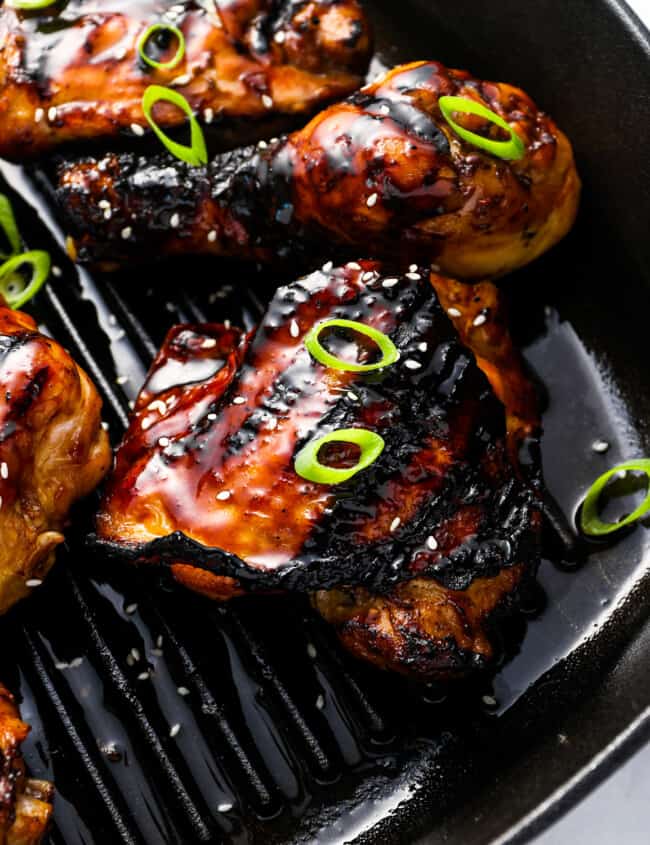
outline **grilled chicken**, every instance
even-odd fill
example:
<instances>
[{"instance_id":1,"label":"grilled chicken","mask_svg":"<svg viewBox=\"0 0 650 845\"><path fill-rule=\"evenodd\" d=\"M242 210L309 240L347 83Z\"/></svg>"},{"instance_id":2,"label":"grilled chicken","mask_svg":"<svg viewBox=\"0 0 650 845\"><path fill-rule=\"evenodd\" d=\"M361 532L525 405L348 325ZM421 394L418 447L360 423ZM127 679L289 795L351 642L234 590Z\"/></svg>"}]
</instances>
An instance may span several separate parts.
<instances>
[{"instance_id":1,"label":"grilled chicken","mask_svg":"<svg viewBox=\"0 0 650 845\"><path fill-rule=\"evenodd\" d=\"M5 845L38 845L46 834L52 811L51 799L53 790L51 784L45 781L26 778L24 765L20 753L20 746L29 732L29 727L21 720L12 695L0 684L0 844Z\"/></svg>"},{"instance_id":2,"label":"grilled chicken","mask_svg":"<svg viewBox=\"0 0 650 845\"><path fill-rule=\"evenodd\" d=\"M72 0L27 14L4 4L0 9L0 156L20 161L39 155L65 142L112 138L126 132L132 139L148 126L141 107L142 95L150 83L175 87L206 122L221 118L265 119L313 112L319 105L352 92L361 82L370 56L371 42L367 19L355 0L231 0L225 3L214 0ZM151 68L139 56L137 44L151 25L166 22L177 26L185 37L185 52L182 61L172 69ZM182 124L186 117L180 109L164 103L154 111L158 125L167 129ZM153 38L146 50L159 62L169 62L179 45L172 36L168 45Z\"/></svg>"},{"instance_id":3,"label":"grilled chicken","mask_svg":"<svg viewBox=\"0 0 650 845\"><path fill-rule=\"evenodd\" d=\"M100 424L101 401L89 378L56 342L40 333L34 320L26 314L10 310L0 300L0 457L0 614L30 592L32 579L41 580L52 566L56 547L63 541L63 531L71 505L97 485L111 464L111 452L107 437Z\"/></svg>"},{"instance_id":4,"label":"grilled chicken","mask_svg":"<svg viewBox=\"0 0 650 845\"><path fill-rule=\"evenodd\" d=\"M315 607L336 627L343 642L356 654L379 665L423 679L463 675L495 658L491 626L500 612L513 612L520 591L533 580L539 559L539 466L528 467L524 479L509 450L505 410L452 324L424 270L413 267L404 275L387 275L379 262L363 261L321 270L277 291L259 327L249 335L215 324L177 326L170 332L136 404L98 517L97 540L107 553L136 562L167 564L178 582L220 601L252 591L290 590L311 592ZM328 318L359 320L391 336L400 352L399 362L379 372L357 373L324 367L307 352L304 335L315 325ZM294 458L304 444L334 429L359 427L376 431L385 439L385 449L372 465L341 485L324 485L302 479L294 469ZM466 342L483 351L487 371L512 367L516 380L523 372L512 347L510 363L503 354L509 342L498 313L484 311L485 323L463 329ZM324 339L345 360L373 361L373 350L347 334ZM536 410L532 405L521 412L526 424L511 412L513 440L536 435ZM434 274L430 281L456 302L455 282ZM324 458L338 465L354 459L345 446ZM497 302L484 290L483 301Z\"/></svg>"},{"instance_id":5,"label":"grilled chicken","mask_svg":"<svg viewBox=\"0 0 650 845\"><path fill-rule=\"evenodd\" d=\"M324 244L381 256L434 261L444 273L464 279L494 277L528 263L558 241L571 228L576 212L580 186L569 141L546 114L540 111L523 91L502 83L481 82L463 71L449 70L434 61L399 66L348 99L321 112L305 128L273 142L216 156L206 168L192 168L163 154L150 159L131 154L65 160L59 168L58 195L79 261L113 263L178 253L205 253L246 257L261 261L313 252ZM437 99L444 94L476 99L503 117L526 144L522 160L506 162L460 139L441 115ZM476 131L486 130L491 124L480 120Z\"/></svg>"}]
</instances>

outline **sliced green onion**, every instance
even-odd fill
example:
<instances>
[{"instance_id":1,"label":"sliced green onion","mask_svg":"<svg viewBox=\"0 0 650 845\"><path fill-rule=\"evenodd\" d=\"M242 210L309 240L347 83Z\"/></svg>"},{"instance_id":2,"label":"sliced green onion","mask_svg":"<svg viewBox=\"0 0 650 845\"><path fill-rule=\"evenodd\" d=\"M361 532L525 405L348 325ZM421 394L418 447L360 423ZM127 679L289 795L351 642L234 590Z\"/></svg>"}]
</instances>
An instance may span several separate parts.
<instances>
[{"instance_id":1,"label":"sliced green onion","mask_svg":"<svg viewBox=\"0 0 650 845\"><path fill-rule=\"evenodd\" d=\"M383 451L385 443L382 437L374 432L364 429L351 428L338 430L323 436L307 444L296 456L294 466L296 473L308 481L332 485L341 483L349 479L372 464ZM360 446L361 454L356 465L348 468L334 468L320 463L318 456L320 450L326 443L341 442L354 444Z\"/></svg>"},{"instance_id":2,"label":"sliced green onion","mask_svg":"<svg viewBox=\"0 0 650 845\"><path fill-rule=\"evenodd\" d=\"M55 4L59 0L5 0L5 5L11 8L22 10L39 10Z\"/></svg>"},{"instance_id":3,"label":"sliced green onion","mask_svg":"<svg viewBox=\"0 0 650 845\"><path fill-rule=\"evenodd\" d=\"M166 87L157 85L151 85L145 90L142 101L142 106L145 117L159 139L170 152L177 158L193 166L199 166L207 163L208 159L207 151L203 133L186 98L178 92ZM178 107L189 117L191 129L191 142L189 146L180 144L169 138L160 128L152 117L152 110L155 104L160 101L166 101Z\"/></svg>"},{"instance_id":4,"label":"sliced green onion","mask_svg":"<svg viewBox=\"0 0 650 845\"><path fill-rule=\"evenodd\" d=\"M390 338L382 332L366 324L355 321L343 319L327 319L315 325L307 334L304 341L306 348L315 359L327 367L338 370L354 372L368 372L385 368L393 364L399 359L400 353ZM357 332L371 339L378 347L383 356L377 362L368 364L360 364L346 361L339 358L326 350L319 341L320 333L328 328L346 328Z\"/></svg>"},{"instance_id":5,"label":"sliced green onion","mask_svg":"<svg viewBox=\"0 0 650 845\"><path fill-rule=\"evenodd\" d=\"M507 160L514 160L521 159L525 154L525 146L521 138L504 119L484 105L468 98L453 96L441 96L438 101L439 106L443 116L460 138L500 158ZM471 114L482 117L509 133L510 137L509 141L496 141L486 138L463 127L453 120L452 113Z\"/></svg>"},{"instance_id":6,"label":"sliced green onion","mask_svg":"<svg viewBox=\"0 0 650 845\"><path fill-rule=\"evenodd\" d=\"M157 69L169 70L175 68L181 61L185 53L185 39L181 29L171 24L159 23L151 26L145 31L139 40L137 47L140 58L148 65ZM167 62L159 62L150 57L146 51L147 44L152 36L158 32L168 32L175 36L178 42L178 47L174 56Z\"/></svg>"},{"instance_id":7,"label":"sliced green onion","mask_svg":"<svg viewBox=\"0 0 650 845\"><path fill-rule=\"evenodd\" d=\"M645 474L650 481L650 459L639 459L620 464L603 474L592 484L583 503L580 520L580 526L583 532L589 536L605 536L626 526L640 519L650 511L650 488L642 503L630 514L618 522L612 523L603 522L598 516L598 504L600 496L610 479L619 473L630 472L640 472Z\"/></svg>"},{"instance_id":8,"label":"sliced green onion","mask_svg":"<svg viewBox=\"0 0 650 845\"><path fill-rule=\"evenodd\" d=\"M6 258L10 256L19 253L21 249L21 240L10 200L6 195L0 194L0 226L4 232L10 247L11 253L0 253L0 258Z\"/></svg>"},{"instance_id":9,"label":"sliced green onion","mask_svg":"<svg viewBox=\"0 0 650 845\"><path fill-rule=\"evenodd\" d=\"M48 253L40 250L34 250L14 256L0 266L0 292L6 300L8 305L14 310L20 308L37 293L49 276L51 261ZM29 263L32 267L32 277L27 283L17 271L21 266Z\"/></svg>"}]
</instances>

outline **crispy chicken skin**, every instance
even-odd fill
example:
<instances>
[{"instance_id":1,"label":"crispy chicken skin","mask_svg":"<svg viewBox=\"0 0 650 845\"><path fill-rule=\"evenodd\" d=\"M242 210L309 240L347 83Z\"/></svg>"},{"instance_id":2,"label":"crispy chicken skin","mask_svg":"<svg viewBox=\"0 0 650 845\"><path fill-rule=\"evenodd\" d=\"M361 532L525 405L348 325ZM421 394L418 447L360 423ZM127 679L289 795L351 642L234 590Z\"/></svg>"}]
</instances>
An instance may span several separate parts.
<instances>
[{"instance_id":1,"label":"crispy chicken skin","mask_svg":"<svg viewBox=\"0 0 650 845\"><path fill-rule=\"evenodd\" d=\"M100 424L101 401L93 384L62 347L39 332L35 321L26 314L11 310L0 302L0 503L0 614L30 592L27 580L44 577L54 562L55 549L61 543L69 509L74 502L95 488L110 467L111 452L107 437Z\"/></svg>"},{"instance_id":2,"label":"crispy chicken skin","mask_svg":"<svg viewBox=\"0 0 650 845\"><path fill-rule=\"evenodd\" d=\"M148 159L129 154L70 160L60 165L58 194L79 261L114 263L177 253L204 253L242 256L262 261L312 252L325 243L378 256L435 262L443 273L463 279L495 277L532 261L568 233L576 213L580 187L570 143L549 116L540 111L523 91L506 84L479 81L464 71L450 70L435 62L419 62L395 68L342 103L322 111L305 128L275 142L220 155L205 168L191 168L164 155ZM442 95L458 95L480 101L505 118L525 143L525 156L519 161L505 162L461 140L441 116L437 99ZM480 120L472 129L484 132L490 125ZM110 220L104 213L107 201L111 208Z\"/></svg>"},{"instance_id":3,"label":"crispy chicken skin","mask_svg":"<svg viewBox=\"0 0 650 845\"><path fill-rule=\"evenodd\" d=\"M25 768L20 753L20 746L27 736L30 727L21 720L12 695L0 684L0 845L38 845L46 834L52 811L51 799L53 790L51 784L45 781L30 779L25 776Z\"/></svg>"},{"instance_id":4,"label":"crispy chicken skin","mask_svg":"<svg viewBox=\"0 0 650 845\"><path fill-rule=\"evenodd\" d=\"M259 327L250 336L215 324L178 326L171 330L139 397L99 513L96 539L106 553L144 564L165 563L179 582L218 601L253 591L293 590L311 592L314 606L334 625L347 648L368 661L419 678L446 678L465 674L495 659L492 625L499 613L514 613L521 588L534 578L539 556L539 467L522 480L510 456L504 409L468 349L462 345L424 270L388 275L378 262L364 261L316 272L277 292ZM361 321L389 334L401 351L398 364L370 375L325 368L304 348L304 335L315 323L334 317ZM373 465L342 485L324 485L304 480L294 472L294 457L305 443L335 428L369 427L385 438L385 449ZM345 335L336 340L339 355L367 360L373 351ZM352 458L343 448L328 459ZM430 280L443 290L446 281L437 275ZM503 329L494 329L494 338L503 344Z\"/></svg>"},{"instance_id":5,"label":"crispy chicken skin","mask_svg":"<svg viewBox=\"0 0 650 845\"><path fill-rule=\"evenodd\" d=\"M325 102L344 96L360 85L370 56L371 41L367 19L356 0L236 0L227 3L160 0L74 0L27 14L2 4L0 15L0 156L20 161L40 155L65 142L114 137L123 132L133 133L132 126L148 129L140 104L148 84L172 85L186 97L192 108L210 122L214 117L251 118L310 113ZM185 58L173 69L152 69L139 58L137 44L150 25L163 21L175 24L185 35ZM180 124L185 118L179 109L163 104L156 109L156 121L165 128ZM152 57L168 62L177 47L175 43Z\"/></svg>"}]
</instances>

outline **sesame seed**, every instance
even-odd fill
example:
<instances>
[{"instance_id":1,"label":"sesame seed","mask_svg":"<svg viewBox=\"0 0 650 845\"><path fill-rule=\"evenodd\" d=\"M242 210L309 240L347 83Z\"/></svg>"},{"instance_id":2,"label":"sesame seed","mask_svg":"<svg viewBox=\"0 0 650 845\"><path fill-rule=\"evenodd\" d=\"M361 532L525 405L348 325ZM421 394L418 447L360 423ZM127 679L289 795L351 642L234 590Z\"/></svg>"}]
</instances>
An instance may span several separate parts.
<instances>
[{"instance_id":1,"label":"sesame seed","mask_svg":"<svg viewBox=\"0 0 650 845\"><path fill-rule=\"evenodd\" d=\"M212 123L212 122L214 118L214 112L212 108L209 107L204 110L203 116L204 114L204 121L208 124Z\"/></svg>"},{"instance_id":2,"label":"sesame seed","mask_svg":"<svg viewBox=\"0 0 650 845\"><path fill-rule=\"evenodd\" d=\"M34 121L37 122L37 123L41 121L44 116L44 109L42 108L38 108L35 110L34 117Z\"/></svg>"},{"instance_id":3,"label":"sesame seed","mask_svg":"<svg viewBox=\"0 0 650 845\"><path fill-rule=\"evenodd\" d=\"M217 807L217 811L221 813L225 813L230 811L234 808L232 803L223 802L225 803L220 803Z\"/></svg>"},{"instance_id":4,"label":"sesame seed","mask_svg":"<svg viewBox=\"0 0 650 845\"><path fill-rule=\"evenodd\" d=\"M129 380L129 376L127 375L121 375L123 376L118 376L115 381L116 381L116 384L120 386L126 384Z\"/></svg>"},{"instance_id":5,"label":"sesame seed","mask_svg":"<svg viewBox=\"0 0 650 845\"><path fill-rule=\"evenodd\" d=\"M57 108L53 106L49 108L47 113L48 119L51 122L55 121L57 117Z\"/></svg>"},{"instance_id":6,"label":"sesame seed","mask_svg":"<svg viewBox=\"0 0 650 845\"><path fill-rule=\"evenodd\" d=\"M103 215L104 219L106 220L110 220L112 216L112 209L109 207L104 210Z\"/></svg>"},{"instance_id":7,"label":"sesame seed","mask_svg":"<svg viewBox=\"0 0 650 845\"><path fill-rule=\"evenodd\" d=\"M177 691L179 695L184 697L189 695L190 691L187 687L183 686L178 686Z\"/></svg>"},{"instance_id":8,"label":"sesame seed","mask_svg":"<svg viewBox=\"0 0 650 845\"><path fill-rule=\"evenodd\" d=\"M217 234L216 230L212 230L208 233L207 238L207 240L212 243L214 243L215 242L217 238Z\"/></svg>"},{"instance_id":9,"label":"sesame seed","mask_svg":"<svg viewBox=\"0 0 650 845\"><path fill-rule=\"evenodd\" d=\"M324 697L322 694L319 694L316 700L315 704L317 708L317 709L321 710L323 709L325 704Z\"/></svg>"},{"instance_id":10,"label":"sesame seed","mask_svg":"<svg viewBox=\"0 0 650 845\"><path fill-rule=\"evenodd\" d=\"M3 479L7 479L9 474L8 468L8 464L7 463L3 461L0 465L0 475Z\"/></svg>"},{"instance_id":11,"label":"sesame seed","mask_svg":"<svg viewBox=\"0 0 650 845\"><path fill-rule=\"evenodd\" d=\"M138 662L140 660L141 656L139 650L135 647L133 647L130 651L130 655L134 662Z\"/></svg>"},{"instance_id":12,"label":"sesame seed","mask_svg":"<svg viewBox=\"0 0 650 845\"><path fill-rule=\"evenodd\" d=\"M432 551L435 551L438 547L438 543L434 536L432 535L431 535L427 537L426 544L428 548Z\"/></svg>"},{"instance_id":13,"label":"sesame seed","mask_svg":"<svg viewBox=\"0 0 650 845\"><path fill-rule=\"evenodd\" d=\"M363 273L361 277L361 281L365 283L366 283L374 279L375 275L374 271L368 271L364 273Z\"/></svg>"},{"instance_id":14,"label":"sesame seed","mask_svg":"<svg viewBox=\"0 0 650 845\"><path fill-rule=\"evenodd\" d=\"M382 283L382 287L386 288L387 289L391 288L398 284L399 280L398 278L385 278Z\"/></svg>"},{"instance_id":15,"label":"sesame seed","mask_svg":"<svg viewBox=\"0 0 650 845\"><path fill-rule=\"evenodd\" d=\"M33 578L26 581L25 585L30 588L34 588L39 586L43 583L43 579Z\"/></svg>"},{"instance_id":16,"label":"sesame seed","mask_svg":"<svg viewBox=\"0 0 650 845\"><path fill-rule=\"evenodd\" d=\"M101 421L101 426L104 431L108 431L110 427L109 423L105 421Z\"/></svg>"},{"instance_id":17,"label":"sesame seed","mask_svg":"<svg viewBox=\"0 0 650 845\"><path fill-rule=\"evenodd\" d=\"M362 269L360 265L356 262L348 262L347 266L349 269L356 270L360 270Z\"/></svg>"},{"instance_id":18,"label":"sesame seed","mask_svg":"<svg viewBox=\"0 0 650 845\"><path fill-rule=\"evenodd\" d=\"M359 399L358 395L351 391L347 391L347 396L350 400L354 401L356 401Z\"/></svg>"},{"instance_id":19,"label":"sesame seed","mask_svg":"<svg viewBox=\"0 0 650 845\"><path fill-rule=\"evenodd\" d=\"M415 272L410 272L406 274L406 277L412 280L417 281L421 279L422 278L420 274Z\"/></svg>"},{"instance_id":20,"label":"sesame seed","mask_svg":"<svg viewBox=\"0 0 650 845\"><path fill-rule=\"evenodd\" d=\"M179 733L181 729L181 725L178 723L176 723L170 727L169 736L172 738L176 737Z\"/></svg>"},{"instance_id":21,"label":"sesame seed","mask_svg":"<svg viewBox=\"0 0 650 845\"><path fill-rule=\"evenodd\" d=\"M267 148L268 146L267 142L263 140L260 140L257 145L258 149L263 150Z\"/></svg>"},{"instance_id":22,"label":"sesame seed","mask_svg":"<svg viewBox=\"0 0 650 845\"><path fill-rule=\"evenodd\" d=\"M427 342L420 342L417 347L419 351L423 352L427 352L428 346Z\"/></svg>"},{"instance_id":23,"label":"sesame seed","mask_svg":"<svg viewBox=\"0 0 650 845\"><path fill-rule=\"evenodd\" d=\"M222 501L228 500L231 496L231 492L227 490L225 490L220 492L216 495L216 499Z\"/></svg>"},{"instance_id":24,"label":"sesame seed","mask_svg":"<svg viewBox=\"0 0 650 845\"><path fill-rule=\"evenodd\" d=\"M188 84L192 79L191 74L185 74L177 77L173 79L170 83L170 85L180 86L184 86Z\"/></svg>"},{"instance_id":25,"label":"sesame seed","mask_svg":"<svg viewBox=\"0 0 650 845\"><path fill-rule=\"evenodd\" d=\"M166 403L159 399L153 401L147 406L148 410L157 411L162 415L166 412L167 408Z\"/></svg>"},{"instance_id":26,"label":"sesame seed","mask_svg":"<svg viewBox=\"0 0 650 845\"><path fill-rule=\"evenodd\" d=\"M173 213L170 219L170 224L172 228L176 228L179 226L180 222L180 217L178 213Z\"/></svg>"},{"instance_id":27,"label":"sesame seed","mask_svg":"<svg viewBox=\"0 0 650 845\"><path fill-rule=\"evenodd\" d=\"M279 44L282 44L285 40L285 32L281 31L278 31L274 36L274 41Z\"/></svg>"},{"instance_id":28,"label":"sesame seed","mask_svg":"<svg viewBox=\"0 0 650 845\"><path fill-rule=\"evenodd\" d=\"M373 207L376 203L378 199L378 194L376 193L372 193L367 199L366 203L368 207Z\"/></svg>"},{"instance_id":29,"label":"sesame seed","mask_svg":"<svg viewBox=\"0 0 650 845\"><path fill-rule=\"evenodd\" d=\"M207 419L211 421L213 421L217 419L217 414L212 412L207 415Z\"/></svg>"},{"instance_id":30,"label":"sesame seed","mask_svg":"<svg viewBox=\"0 0 650 845\"><path fill-rule=\"evenodd\" d=\"M121 233L121 237L125 240L129 239L131 237L132 233L132 228L129 226L127 226L122 229Z\"/></svg>"},{"instance_id":31,"label":"sesame seed","mask_svg":"<svg viewBox=\"0 0 650 845\"><path fill-rule=\"evenodd\" d=\"M130 604L125 607L125 612L127 615L131 615L135 613L138 607L137 603L132 603L134 604Z\"/></svg>"},{"instance_id":32,"label":"sesame seed","mask_svg":"<svg viewBox=\"0 0 650 845\"><path fill-rule=\"evenodd\" d=\"M137 136L140 137L144 136L145 132L144 128L138 124L132 123L130 127L132 132Z\"/></svg>"},{"instance_id":33,"label":"sesame seed","mask_svg":"<svg viewBox=\"0 0 650 845\"><path fill-rule=\"evenodd\" d=\"M498 704L497 699L492 696L488 695L484 695L482 698L482 703L488 707L496 707Z\"/></svg>"},{"instance_id":34,"label":"sesame seed","mask_svg":"<svg viewBox=\"0 0 650 845\"><path fill-rule=\"evenodd\" d=\"M231 322L228 318L223 321L223 325L225 329L230 329L231 327Z\"/></svg>"},{"instance_id":35,"label":"sesame seed","mask_svg":"<svg viewBox=\"0 0 650 845\"><path fill-rule=\"evenodd\" d=\"M479 314L473 321L473 326L478 327L486 323L488 317L484 314Z\"/></svg>"},{"instance_id":36,"label":"sesame seed","mask_svg":"<svg viewBox=\"0 0 650 845\"><path fill-rule=\"evenodd\" d=\"M54 264L51 268L52 275L58 278L62 277L62 271L60 267Z\"/></svg>"},{"instance_id":37,"label":"sesame seed","mask_svg":"<svg viewBox=\"0 0 650 845\"><path fill-rule=\"evenodd\" d=\"M454 318L461 317L461 313L457 308L451 307L447 309L447 313L450 317Z\"/></svg>"},{"instance_id":38,"label":"sesame seed","mask_svg":"<svg viewBox=\"0 0 650 845\"><path fill-rule=\"evenodd\" d=\"M233 404L238 405L244 404L246 400L245 399L245 398L241 396L237 396L232 399Z\"/></svg>"},{"instance_id":39,"label":"sesame seed","mask_svg":"<svg viewBox=\"0 0 650 845\"><path fill-rule=\"evenodd\" d=\"M411 264L409 267L409 272L417 272L418 268L418 265L416 264Z\"/></svg>"},{"instance_id":40,"label":"sesame seed","mask_svg":"<svg viewBox=\"0 0 650 845\"><path fill-rule=\"evenodd\" d=\"M263 94L261 98L263 104L265 108L269 109L273 108L274 102L273 104L273 99L267 94Z\"/></svg>"},{"instance_id":41,"label":"sesame seed","mask_svg":"<svg viewBox=\"0 0 650 845\"><path fill-rule=\"evenodd\" d=\"M299 325L295 319L291 321L290 328L290 333L291 337L295 338L299 337L300 331Z\"/></svg>"},{"instance_id":42,"label":"sesame seed","mask_svg":"<svg viewBox=\"0 0 650 845\"><path fill-rule=\"evenodd\" d=\"M311 659L315 659L317 655L317 651L315 647L312 643L308 643L306 649L308 655Z\"/></svg>"},{"instance_id":43,"label":"sesame seed","mask_svg":"<svg viewBox=\"0 0 650 845\"><path fill-rule=\"evenodd\" d=\"M201 344L201 348L206 349L213 348L217 346L217 342L215 338L205 338Z\"/></svg>"},{"instance_id":44,"label":"sesame seed","mask_svg":"<svg viewBox=\"0 0 650 845\"><path fill-rule=\"evenodd\" d=\"M143 681L143 680L147 680L151 677L148 671L144 671L146 672L139 673L137 677L137 679Z\"/></svg>"},{"instance_id":45,"label":"sesame seed","mask_svg":"<svg viewBox=\"0 0 650 845\"><path fill-rule=\"evenodd\" d=\"M391 523L390 527L390 531L393 532L398 528L401 523L401 518L399 517L395 517Z\"/></svg>"},{"instance_id":46,"label":"sesame seed","mask_svg":"<svg viewBox=\"0 0 650 845\"><path fill-rule=\"evenodd\" d=\"M156 645L158 648L162 648L163 644L163 635L159 635L156 640Z\"/></svg>"},{"instance_id":47,"label":"sesame seed","mask_svg":"<svg viewBox=\"0 0 650 845\"><path fill-rule=\"evenodd\" d=\"M142 420L141 425L141 429L144 431L148 430L153 424L153 420L149 419L150 418L146 418Z\"/></svg>"},{"instance_id":48,"label":"sesame seed","mask_svg":"<svg viewBox=\"0 0 650 845\"><path fill-rule=\"evenodd\" d=\"M126 658L126 662L128 666L133 666L135 662L135 661L131 654L128 654Z\"/></svg>"},{"instance_id":49,"label":"sesame seed","mask_svg":"<svg viewBox=\"0 0 650 845\"><path fill-rule=\"evenodd\" d=\"M422 367L421 363L413 359L408 359L404 361L404 366L411 370L416 370Z\"/></svg>"},{"instance_id":50,"label":"sesame seed","mask_svg":"<svg viewBox=\"0 0 650 845\"><path fill-rule=\"evenodd\" d=\"M171 441L168 437L163 436L158 439L158 445L164 448L165 448L170 445Z\"/></svg>"},{"instance_id":51,"label":"sesame seed","mask_svg":"<svg viewBox=\"0 0 650 845\"><path fill-rule=\"evenodd\" d=\"M75 658L70 662L70 668L78 668L83 662L83 657L79 656Z\"/></svg>"},{"instance_id":52,"label":"sesame seed","mask_svg":"<svg viewBox=\"0 0 650 845\"><path fill-rule=\"evenodd\" d=\"M322 267L322 272L327 273L329 273L333 268L333 262L331 261L327 261Z\"/></svg>"},{"instance_id":53,"label":"sesame seed","mask_svg":"<svg viewBox=\"0 0 650 845\"><path fill-rule=\"evenodd\" d=\"M390 107L386 104L382 104L379 110L382 114L387 115L390 113Z\"/></svg>"},{"instance_id":54,"label":"sesame seed","mask_svg":"<svg viewBox=\"0 0 650 845\"><path fill-rule=\"evenodd\" d=\"M55 663L55 668L60 671L69 668L69 663L68 663L64 661L60 661Z\"/></svg>"},{"instance_id":55,"label":"sesame seed","mask_svg":"<svg viewBox=\"0 0 650 845\"><path fill-rule=\"evenodd\" d=\"M610 444L606 441L600 439L593 442L591 447L594 452L599 453L605 453L610 448Z\"/></svg>"}]
</instances>

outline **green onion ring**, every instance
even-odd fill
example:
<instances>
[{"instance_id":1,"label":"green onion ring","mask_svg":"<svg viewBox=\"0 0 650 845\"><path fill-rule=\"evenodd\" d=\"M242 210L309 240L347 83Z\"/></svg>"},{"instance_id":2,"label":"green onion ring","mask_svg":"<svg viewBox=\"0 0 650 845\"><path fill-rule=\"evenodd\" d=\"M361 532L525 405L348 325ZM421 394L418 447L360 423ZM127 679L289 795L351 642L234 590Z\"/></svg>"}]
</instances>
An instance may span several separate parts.
<instances>
[{"instance_id":1,"label":"green onion ring","mask_svg":"<svg viewBox=\"0 0 650 845\"><path fill-rule=\"evenodd\" d=\"M12 257L0 266L0 292L5 298L9 306L15 310L20 308L37 293L49 276L51 261L48 253L41 250L33 250ZM11 284L16 278L16 271L24 264L31 264L33 270L31 279L19 292L13 292L9 289Z\"/></svg>"},{"instance_id":2,"label":"green onion ring","mask_svg":"<svg viewBox=\"0 0 650 845\"><path fill-rule=\"evenodd\" d=\"M443 116L460 138L504 160L519 160L525 155L525 146L521 138L504 119L484 105L468 98L453 96L441 96L438 101L439 106ZM511 138L507 141L493 141L464 128L454 121L452 117L453 113L473 114L485 118L509 133Z\"/></svg>"},{"instance_id":3,"label":"green onion ring","mask_svg":"<svg viewBox=\"0 0 650 845\"><path fill-rule=\"evenodd\" d=\"M368 372L385 368L395 363L400 357L399 350L388 336L379 330L360 322L343 319L327 319L313 326L305 337L304 342L307 349L314 358L326 367L342 371L357 372ZM369 338L378 346L383 356L379 361L369 364L359 364L345 361L328 352L321 344L319 338L322 331L330 327L338 327L350 329Z\"/></svg>"},{"instance_id":4,"label":"green onion ring","mask_svg":"<svg viewBox=\"0 0 650 845\"><path fill-rule=\"evenodd\" d=\"M601 521L598 515L598 503L600 495L611 478L620 472L640 472L645 474L650 481L650 459L639 459L617 465L597 478L590 488L583 503L580 519L580 527L584 534L595 537L605 536L626 526L642 518L646 513L650 512L650 488L643 501L633 512L623 519L615 523L608 523Z\"/></svg>"},{"instance_id":5,"label":"green onion ring","mask_svg":"<svg viewBox=\"0 0 650 845\"><path fill-rule=\"evenodd\" d=\"M369 466L379 457L385 446L385 442L381 436L367 429L352 428L337 430L312 441L302 448L295 458L294 465L296 473L306 480L318 483L332 485L344 482ZM322 446L331 442L340 442L356 444L361 448L361 454L359 460L353 467L345 468L329 467L319 462L318 454Z\"/></svg>"},{"instance_id":6,"label":"green onion ring","mask_svg":"<svg viewBox=\"0 0 650 845\"><path fill-rule=\"evenodd\" d=\"M5 0L5 5L11 8L22 10L36 10L43 9L55 4L59 0Z\"/></svg>"},{"instance_id":7,"label":"green onion ring","mask_svg":"<svg viewBox=\"0 0 650 845\"><path fill-rule=\"evenodd\" d=\"M0 258L5 259L11 255L19 253L21 249L21 240L10 200L6 195L0 193L0 226L5 234L11 250L10 254L0 253Z\"/></svg>"},{"instance_id":8,"label":"green onion ring","mask_svg":"<svg viewBox=\"0 0 650 845\"><path fill-rule=\"evenodd\" d=\"M145 90L142 101L142 108L146 119L161 142L175 157L193 166L207 165L208 158L204 135L186 98L178 92L166 87L157 85L151 85ZM191 129L191 142L189 146L180 144L169 138L160 128L152 117L152 110L155 104L160 101L166 101L180 108L189 117Z\"/></svg>"},{"instance_id":9,"label":"green onion ring","mask_svg":"<svg viewBox=\"0 0 650 845\"><path fill-rule=\"evenodd\" d=\"M138 42L137 47L140 58L147 64L152 67L157 69L168 70L175 68L181 61L185 53L185 39L181 30L172 24L158 23L149 27L142 35ZM176 38L178 42L178 48L176 54L167 62L158 62L147 55L146 50L147 44L152 36L158 31L167 31L173 34Z\"/></svg>"}]
</instances>

